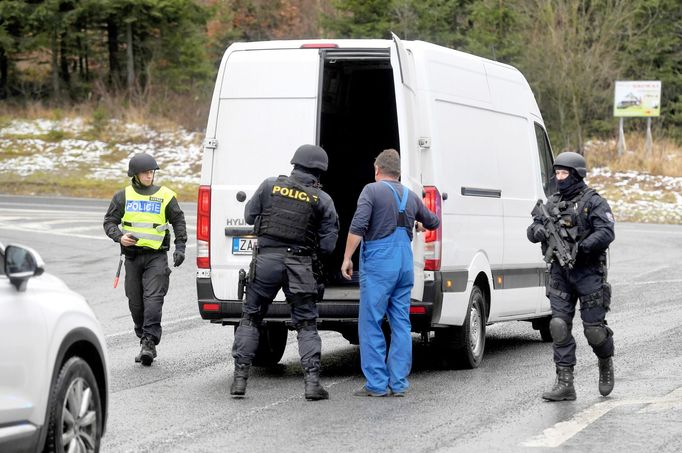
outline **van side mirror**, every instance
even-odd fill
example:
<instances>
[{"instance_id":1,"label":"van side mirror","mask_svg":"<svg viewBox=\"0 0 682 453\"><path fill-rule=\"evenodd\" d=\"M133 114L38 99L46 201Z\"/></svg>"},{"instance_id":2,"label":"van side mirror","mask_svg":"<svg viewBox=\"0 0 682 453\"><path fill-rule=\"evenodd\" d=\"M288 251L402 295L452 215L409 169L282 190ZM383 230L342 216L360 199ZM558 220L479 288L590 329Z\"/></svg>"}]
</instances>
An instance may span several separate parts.
<instances>
[{"instance_id":1,"label":"van side mirror","mask_svg":"<svg viewBox=\"0 0 682 453\"><path fill-rule=\"evenodd\" d=\"M27 280L32 277L41 275L44 271L44 262L38 253L30 248L17 245L9 245L5 250L5 273L9 279L11 284L19 291L25 291Z\"/></svg>"}]
</instances>

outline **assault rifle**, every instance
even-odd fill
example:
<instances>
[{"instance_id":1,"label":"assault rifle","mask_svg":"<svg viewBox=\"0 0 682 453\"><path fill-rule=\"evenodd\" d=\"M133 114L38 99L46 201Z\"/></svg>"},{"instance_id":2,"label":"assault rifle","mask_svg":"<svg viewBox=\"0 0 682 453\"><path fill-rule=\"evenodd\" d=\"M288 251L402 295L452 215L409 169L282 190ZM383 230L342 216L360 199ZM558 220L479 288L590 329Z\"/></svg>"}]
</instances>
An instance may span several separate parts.
<instances>
[{"instance_id":1,"label":"assault rifle","mask_svg":"<svg viewBox=\"0 0 682 453\"><path fill-rule=\"evenodd\" d=\"M568 234L565 229L559 229L554 222L552 217L548 211L542 200L538 200L532 214L540 219L549 236L547 243L547 248L544 257L545 262L550 263L555 258L561 267L572 269L575 263L578 248L577 244L573 244L573 248L566 240Z\"/></svg>"}]
</instances>

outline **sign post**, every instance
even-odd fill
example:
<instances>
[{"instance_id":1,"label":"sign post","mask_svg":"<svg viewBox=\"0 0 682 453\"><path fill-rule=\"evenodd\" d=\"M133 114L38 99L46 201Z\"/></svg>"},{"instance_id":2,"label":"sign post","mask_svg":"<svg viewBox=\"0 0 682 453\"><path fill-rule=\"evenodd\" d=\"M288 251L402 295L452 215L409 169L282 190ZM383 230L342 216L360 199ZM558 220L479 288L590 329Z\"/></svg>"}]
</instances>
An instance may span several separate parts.
<instances>
[{"instance_id":1,"label":"sign post","mask_svg":"<svg viewBox=\"0 0 682 453\"><path fill-rule=\"evenodd\" d=\"M625 148L624 130L623 129L624 117L647 117L647 133L645 145L646 152L650 154L652 147L651 124L651 117L656 117L660 116L661 81L616 81L614 97L614 117L620 117L619 128L619 135L617 147L619 157L624 152Z\"/></svg>"}]
</instances>

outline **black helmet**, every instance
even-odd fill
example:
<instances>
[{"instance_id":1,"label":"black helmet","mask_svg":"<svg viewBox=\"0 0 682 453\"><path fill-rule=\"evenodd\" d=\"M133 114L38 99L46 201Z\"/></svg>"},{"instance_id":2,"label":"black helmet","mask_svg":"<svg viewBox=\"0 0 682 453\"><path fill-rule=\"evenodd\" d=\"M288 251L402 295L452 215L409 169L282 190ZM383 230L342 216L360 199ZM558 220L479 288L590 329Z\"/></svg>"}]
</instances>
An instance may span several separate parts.
<instances>
[{"instance_id":1,"label":"black helmet","mask_svg":"<svg viewBox=\"0 0 682 453\"><path fill-rule=\"evenodd\" d=\"M138 153L133 156L129 162L128 175L130 177L134 176L139 173L151 170L158 170L159 167L156 161L151 155L144 153Z\"/></svg>"},{"instance_id":2,"label":"black helmet","mask_svg":"<svg viewBox=\"0 0 682 453\"><path fill-rule=\"evenodd\" d=\"M311 169L317 169L322 171L326 171L328 167L328 156L324 149L318 146L307 144L299 146L290 162L291 164L298 165Z\"/></svg>"},{"instance_id":3,"label":"black helmet","mask_svg":"<svg viewBox=\"0 0 682 453\"><path fill-rule=\"evenodd\" d=\"M585 158L581 155L575 152L564 152L559 154L555 160L553 165L555 169L558 167L562 167L572 169L576 171L581 178L585 178L587 171L587 167Z\"/></svg>"}]
</instances>

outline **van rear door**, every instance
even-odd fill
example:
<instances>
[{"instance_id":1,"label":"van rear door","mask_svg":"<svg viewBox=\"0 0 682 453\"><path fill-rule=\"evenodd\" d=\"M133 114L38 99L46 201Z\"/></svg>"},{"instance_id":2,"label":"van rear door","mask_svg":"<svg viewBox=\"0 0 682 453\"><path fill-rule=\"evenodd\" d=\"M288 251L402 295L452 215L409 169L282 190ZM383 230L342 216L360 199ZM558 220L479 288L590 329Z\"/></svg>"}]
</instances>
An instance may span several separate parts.
<instances>
[{"instance_id":1,"label":"van rear door","mask_svg":"<svg viewBox=\"0 0 682 453\"><path fill-rule=\"evenodd\" d=\"M316 144L320 63L319 49L250 49L232 52L227 59L221 86L216 128L217 146L213 156L211 182L211 230L210 251L212 284L216 297L223 300L236 300L239 269L247 270L250 261L248 233L253 230L244 221L244 207L264 178L290 173L291 168L290 159L298 146L307 143ZM246 200L239 196L239 192L246 193ZM281 291L277 300L282 300Z\"/></svg>"},{"instance_id":2,"label":"van rear door","mask_svg":"<svg viewBox=\"0 0 682 453\"><path fill-rule=\"evenodd\" d=\"M416 131L416 98L414 62L399 38L393 33L393 44L390 50L390 56L394 79L401 159L401 182L417 194L422 194L421 171L421 162ZM411 295L411 299L421 301L423 296L424 282L424 234L415 232L413 242L414 272L414 285Z\"/></svg>"}]
</instances>

